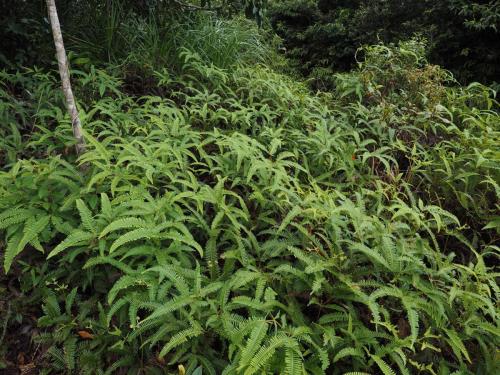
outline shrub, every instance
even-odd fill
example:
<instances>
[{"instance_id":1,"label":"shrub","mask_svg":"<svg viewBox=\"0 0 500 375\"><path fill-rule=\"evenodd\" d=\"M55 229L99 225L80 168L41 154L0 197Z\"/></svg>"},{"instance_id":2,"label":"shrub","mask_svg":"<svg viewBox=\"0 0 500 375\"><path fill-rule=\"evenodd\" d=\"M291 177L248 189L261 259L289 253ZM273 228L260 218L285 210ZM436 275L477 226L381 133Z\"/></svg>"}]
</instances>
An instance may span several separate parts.
<instances>
[{"instance_id":1,"label":"shrub","mask_svg":"<svg viewBox=\"0 0 500 375\"><path fill-rule=\"evenodd\" d=\"M499 55L496 51L496 42L498 38L498 0L484 1L431 0L404 2L397 0L367 0L345 1L317 0L286 0L269 2L269 17L274 30L282 37L287 56L291 58L298 70L307 77L313 78L314 87L321 89L332 89L332 83L328 77L339 71L348 71L355 66L355 54L359 47L381 42L396 44L417 34L429 40L428 50L431 62L442 66L451 71L460 82L467 83L478 81L488 84L499 81Z\"/></svg>"}]
</instances>

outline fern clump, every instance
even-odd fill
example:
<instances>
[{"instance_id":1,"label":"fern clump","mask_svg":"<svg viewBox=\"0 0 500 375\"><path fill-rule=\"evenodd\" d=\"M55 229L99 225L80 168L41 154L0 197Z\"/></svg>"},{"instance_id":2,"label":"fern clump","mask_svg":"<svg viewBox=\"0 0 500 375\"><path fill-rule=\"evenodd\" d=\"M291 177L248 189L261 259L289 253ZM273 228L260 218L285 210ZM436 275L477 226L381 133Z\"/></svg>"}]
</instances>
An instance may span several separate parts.
<instances>
[{"instance_id":1,"label":"fern clump","mask_svg":"<svg viewBox=\"0 0 500 375\"><path fill-rule=\"evenodd\" d=\"M417 41L398 47L371 46L359 70L338 76L335 93L312 95L304 85L261 65L225 70L204 62L198 54L183 50L183 71L172 77L156 71L157 86L166 97L130 95L120 89L119 79L95 68L79 74L78 91L97 74L103 89L81 104L89 150L78 159L68 153L70 125L57 103L42 102L45 109L33 113L37 129L22 144L20 155L31 153L31 158L15 160L16 148L9 148L0 175L0 229L5 249L2 253L5 273L28 265L34 248L46 255L44 277L52 280L45 285L39 339L48 348L46 357L56 371L83 373L115 373L119 368L149 371L153 373L221 374L440 373L495 373L499 341L498 292L496 265L498 230L498 105L487 88L476 85L465 88L448 88L446 72L425 64ZM24 276L26 294L36 287ZM20 76L30 81L33 71ZM85 165L83 172L73 163Z\"/></svg>"}]
</instances>

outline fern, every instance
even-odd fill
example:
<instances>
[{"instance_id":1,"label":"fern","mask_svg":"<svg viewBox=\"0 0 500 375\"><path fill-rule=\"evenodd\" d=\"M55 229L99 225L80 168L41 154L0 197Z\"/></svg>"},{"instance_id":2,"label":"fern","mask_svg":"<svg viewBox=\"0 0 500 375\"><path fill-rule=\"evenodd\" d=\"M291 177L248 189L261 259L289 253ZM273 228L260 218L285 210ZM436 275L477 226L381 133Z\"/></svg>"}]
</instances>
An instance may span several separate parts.
<instances>
[{"instance_id":1,"label":"fern","mask_svg":"<svg viewBox=\"0 0 500 375\"><path fill-rule=\"evenodd\" d=\"M255 373L260 369L264 367L278 349L282 349L286 348L295 349L297 345L295 341L283 334L277 334L269 339L266 345L260 348L260 349L255 355L252 359L249 366L244 373L246 375L251 375Z\"/></svg>"},{"instance_id":2,"label":"fern","mask_svg":"<svg viewBox=\"0 0 500 375\"><path fill-rule=\"evenodd\" d=\"M240 371L249 365L253 357L260 348L263 341L266 335L268 328L268 324L264 321L260 321L256 323L255 327L248 338L246 345L241 352L241 356L239 362L239 369Z\"/></svg>"},{"instance_id":3,"label":"fern","mask_svg":"<svg viewBox=\"0 0 500 375\"><path fill-rule=\"evenodd\" d=\"M331 77L336 83L332 93L311 92L306 85L260 64L236 64L221 68L198 50L206 45L216 46L206 53L213 56L222 40L243 31L237 21L194 15L177 30L194 42L179 56L171 47L170 29L146 22L139 13L133 21L126 11L117 21L116 39L133 29L132 43L168 43L157 55L181 61L177 68L156 72L135 55L126 57L121 67L108 64L105 71L79 59L73 60L74 86L89 148L77 161L86 168L75 167L75 155L66 148L72 143L71 126L59 101L54 75L35 68L16 73L0 72L0 120L9 126L0 127L0 181L0 250L7 272L22 249L24 254L6 280L25 295L19 310L36 311L31 304L42 303L39 341L47 350L46 365L57 372L97 374L120 372L239 374L327 374L361 370L367 373L453 372L495 373L498 332L498 273L495 268L498 206L498 106L490 89L477 84L469 88L447 87L447 73L423 61L420 44L412 41L396 46L366 46L357 70ZM190 28L203 25L203 43ZM259 37L245 22L243 32ZM34 253L48 251L48 261ZM122 91L119 76L128 77Z\"/></svg>"},{"instance_id":4,"label":"fern","mask_svg":"<svg viewBox=\"0 0 500 375\"><path fill-rule=\"evenodd\" d=\"M156 228L151 229L149 228L140 228L130 231L123 235L113 242L109 250L110 253L112 253L121 246L122 246L130 242L136 241L142 239L150 239L158 237L160 231Z\"/></svg>"},{"instance_id":5,"label":"fern","mask_svg":"<svg viewBox=\"0 0 500 375\"><path fill-rule=\"evenodd\" d=\"M85 204L82 199L77 199L76 201L76 205L79 212L82 223L85 229L90 232L95 234L97 229L97 226L92 214Z\"/></svg>"},{"instance_id":6,"label":"fern","mask_svg":"<svg viewBox=\"0 0 500 375\"><path fill-rule=\"evenodd\" d=\"M5 211L1 214L0 219L0 230L10 227L14 225L22 223L26 221L33 216L33 212L26 209L13 208Z\"/></svg>"},{"instance_id":7,"label":"fern","mask_svg":"<svg viewBox=\"0 0 500 375\"><path fill-rule=\"evenodd\" d=\"M146 321L157 318L158 317L162 317L180 309L191 304L195 300L190 297L181 296L183 297L177 297L169 301L162 306L156 309L152 314L148 316L145 320Z\"/></svg>"},{"instance_id":8,"label":"fern","mask_svg":"<svg viewBox=\"0 0 500 375\"><path fill-rule=\"evenodd\" d=\"M305 373L304 370L303 361L301 357L297 351L292 348L286 348L285 352L286 352L285 358L286 374L289 375L302 375Z\"/></svg>"},{"instance_id":9,"label":"fern","mask_svg":"<svg viewBox=\"0 0 500 375\"><path fill-rule=\"evenodd\" d=\"M381 371L384 375L397 375L385 361L376 355L371 355L371 357L377 365Z\"/></svg>"},{"instance_id":10,"label":"fern","mask_svg":"<svg viewBox=\"0 0 500 375\"><path fill-rule=\"evenodd\" d=\"M51 258L57 255L63 251L71 247L83 244L93 239L94 235L91 233L79 230L81 231L76 231L72 233L64 240L58 245L48 254L47 258Z\"/></svg>"},{"instance_id":11,"label":"fern","mask_svg":"<svg viewBox=\"0 0 500 375\"><path fill-rule=\"evenodd\" d=\"M447 341L449 344L454 353L458 358L461 362L462 360L462 355L464 356L466 360L470 363L471 361L467 350L465 346L459 336L455 331L449 329L445 329L446 334L448 337Z\"/></svg>"},{"instance_id":12,"label":"fern","mask_svg":"<svg viewBox=\"0 0 500 375\"><path fill-rule=\"evenodd\" d=\"M141 228L146 228L147 226L146 222L142 219L134 217L128 217L124 218L121 218L114 221L108 225L103 229L99 235L99 239L105 236L109 233L122 229Z\"/></svg>"},{"instance_id":13,"label":"fern","mask_svg":"<svg viewBox=\"0 0 500 375\"><path fill-rule=\"evenodd\" d=\"M333 359L333 363L337 362L346 357L363 357L363 354L359 349L351 347L346 347L337 352Z\"/></svg>"},{"instance_id":14,"label":"fern","mask_svg":"<svg viewBox=\"0 0 500 375\"><path fill-rule=\"evenodd\" d=\"M19 246L19 244L23 235L20 231L13 234L8 241L5 249L4 260L4 269L6 274L9 270L15 257L17 254L17 250Z\"/></svg>"},{"instance_id":15,"label":"fern","mask_svg":"<svg viewBox=\"0 0 500 375\"><path fill-rule=\"evenodd\" d=\"M201 335L203 331L201 327L198 323L193 321L190 328L188 328L178 333L172 337L169 341L161 350L159 354L160 357L163 357L174 348L188 341L188 340Z\"/></svg>"}]
</instances>

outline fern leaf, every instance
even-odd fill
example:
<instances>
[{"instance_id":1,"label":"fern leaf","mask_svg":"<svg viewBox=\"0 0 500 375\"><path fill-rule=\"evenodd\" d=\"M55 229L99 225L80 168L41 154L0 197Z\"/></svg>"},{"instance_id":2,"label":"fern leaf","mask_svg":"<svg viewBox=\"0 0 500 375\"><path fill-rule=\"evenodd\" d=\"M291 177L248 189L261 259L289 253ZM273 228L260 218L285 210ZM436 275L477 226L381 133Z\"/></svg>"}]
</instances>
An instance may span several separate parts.
<instances>
[{"instance_id":1,"label":"fern leaf","mask_svg":"<svg viewBox=\"0 0 500 375\"><path fill-rule=\"evenodd\" d=\"M110 233L120 229L143 228L147 227L146 221L142 219L134 217L124 217L126 218L121 218L114 221L108 225L103 229L99 235L99 239Z\"/></svg>"},{"instance_id":2,"label":"fern leaf","mask_svg":"<svg viewBox=\"0 0 500 375\"><path fill-rule=\"evenodd\" d=\"M141 280L136 278L135 275L124 275L114 283L113 287L111 289L108 293L108 304L112 304L114 300L120 291L127 288L141 283Z\"/></svg>"},{"instance_id":3,"label":"fern leaf","mask_svg":"<svg viewBox=\"0 0 500 375\"><path fill-rule=\"evenodd\" d=\"M164 238L171 239L171 240L180 242L190 246L198 251L199 254L202 258L204 253L202 247L190 236L186 236L186 234L185 233L181 234L175 231L170 231L161 236Z\"/></svg>"},{"instance_id":4,"label":"fern leaf","mask_svg":"<svg viewBox=\"0 0 500 375\"><path fill-rule=\"evenodd\" d=\"M241 353L241 358L239 362L240 366L240 370L244 368L249 365L252 358L259 349L264 339L268 329L268 324L263 320L258 322L254 329L252 331L247 341L247 343Z\"/></svg>"},{"instance_id":5,"label":"fern leaf","mask_svg":"<svg viewBox=\"0 0 500 375\"><path fill-rule=\"evenodd\" d=\"M83 269L86 269L94 267L98 265L104 264L108 264L120 270L126 274L133 274L135 271L129 266L124 262L114 259L113 258L104 256L105 257L97 257L91 258L87 261L83 267Z\"/></svg>"},{"instance_id":6,"label":"fern leaf","mask_svg":"<svg viewBox=\"0 0 500 375\"><path fill-rule=\"evenodd\" d=\"M419 316L417 311L411 308L407 308L407 315L411 333L412 343L416 343L415 342L418 336L419 326Z\"/></svg>"},{"instance_id":7,"label":"fern leaf","mask_svg":"<svg viewBox=\"0 0 500 375\"><path fill-rule=\"evenodd\" d=\"M210 235L205 247L205 256L206 260L209 270L211 278L213 279L219 276L220 272L218 261L217 248L217 238L220 232L220 230L213 229L210 231Z\"/></svg>"},{"instance_id":8,"label":"fern leaf","mask_svg":"<svg viewBox=\"0 0 500 375\"><path fill-rule=\"evenodd\" d=\"M47 316L52 319L56 319L60 317L61 315L61 310L58 302L56 297L53 293L49 293L48 296L43 299L44 305L43 303L42 309Z\"/></svg>"},{"instance_id":9,"label":"fern leaf","mask_svg":"<svg viewBox=\"0 0 500 375\"><path fill-rule=\"evenodd\" d=\"M3 211L0 215L0 229L6 228L1 225L1 223L6 219L13 216L17 216L21 214L25 214L30 212L26 209L22 209L18 207L12 207L8 209Z\"/></svg>"},{"instance_id":10,"label":"fern leaf","mask_svg":"<svg viewBox=\"0 0 500 375\"><path fill-rule=\"evenodd\" d=\"M82 243L90 241L94 236L94 234L79 230L72 233L49 253L47 259L51 258L70 247L82 244Z\"/></svg>"},{"instance_id":11,"label":"fern leaf","mask_svg":"<svg viewBox=\"0 0 500 375\"><path fill-rule=\"evenodd\" d=\"M144 321L146 321L169 314L191 304L194 300L193 298L182 296L173 299L169 301L165 304L154 311L151 315L147 317Z\"/></svg>"},{"instance_id":12,"label":"fern leaf","mask_svg":"<svg viewBox=\"0 0 500 375\"><path fill-rule=\"evenodd\" d=\"M11 266L14 259L17 254L16 253L18 246L19 243L23 235L22 231L17 231L19 232L14 233L9 240L6 247L4 257L4 264L3 264L6 275L10 269Z\"/></svg>"},{"instance_id":13,"label":"fern leaf","mask_svg":"<svg viewBox=\"0 0 500 375\"><path fill-rule=\"evenodd\" d=\"M203 329L201 327L197 322L193 322L191 327L184 330L180 332L173 336L170 340L162 349L159 354L160 359L163 357L174 348L186 342L190 339L199 336L203 333Z\"/></svg>"},{"instance_id":14,"label":"fern leaf","mask_svg":"<svg viewBox=\"0 0 500 375\"><path fill-rule=\"evenodd\" d=\"M76 338L72 337L65 341L63 348L64 355L66 367L70 371L75 369L76 349L76 342L77 344Z\"/></svg>"},{"instance_id":15,"label":"fern leaf","mask_svg":"<svg viewBox=\"0 0 500 375\"><path fill-rule=\"evenodd\" d=\"M334 363L346 357L363 357L363 353L359 349L352 347L347 347L342 349L334 356L333 361Z\"/></svg>"},{"instance_id":16,"label":"fern leaf","mask_svg":"<svg viewBox=\"0 0 500 375\"><path fill-rule=\"evenodd\" d=\"M383 359L376 355L371 355L371 357L378 366L384 375L396 375L396 374L392 369Z\"/></svg>"},{"instance_id":17,"label":"fern leaf","mask_svg":"<svg viewBox=\"0 0 500 375\"><path fill-rule=\"evenodd\" d=\"M377 263L383 266L388 270L390 270L390 267L388 263L384 257L378 252L374 249L372 249L363 244L356 243L352 245L352 249L354 250L362 253Z\"/></svg>"},{"instance_id":18,"label":"fern leaf","mask_svg":"<svg viewBox=\"0 0 500 375\"><path fill-rule=\"evenodd\" d=\"M104 217L108 218L108 219L112 217L112 207L109 198L106 193L101 193L101 210Z\"/></svg>"},{"instance_id":19,"label":"fern leaf","mask_svg":"<svg viewBox=\"0 0 500 375\"><path fill-rule=\"evenodd\" d=\"M20 253L28 243L36 239L41 232L46 228L50 220L50 216L47 215L40 218L35 218L32 220L28 220L25 224L23 232L23 236L18 244L16 251L16 255Z\"/></svg>"},{"instance_id":20,"label":"fern leaf","mask_svg":"<svg viewBox=\"0 0 500 375\"><path fill-rule=\"evenodd\" d=\"M302 208L299 206L295 206L286 216L279 227L276 232L278 234L282 232L292 221L297 216L302 213Z\"/></svg>"},{"instance_id":21,"label":"fern leaf","mask_svg":"<svg viewBox=\"0 0 500 375\"><path fill-rule=\"evenodd\" d=\"M47 355L51 357L52 361L51 366L53 366L53 368L61 371L66 369L66 362L65 357L63 351L54 346L51 346L47 351Z\"/></svg>"},{"instance_id":22,"label":"fern leaf","mask_svg":"<svg viewBox=\"0 0 500 375\"><path fill-rule=\"evenodd\" d=\"M161 275L160 282L164 279L162 278L165 277L172 281L176 288L180 293L182 295L187 295L190 293L190 289L188 283L184 277L180 275L176 269L172 266L165 264L165 265L154 267L145 271L146 272L151 272L149 271L157 272Z\"/></svg>"},{"instance_id":23,"label":"fern leaf","mask_svg":"<svg viewBox=\"0 0 500 375\"><path fill-rule=\"evenodd\" d=\"M91 212L81 198L76 200L76 205L79 212L82 223L85 229L92 233L96 233L97 229L96 223Z\"/></svg>"},{"instance_id":24,"label":"fern leaf","mask_svg":"<svg viewBox=\"0 0 500 375\"><path fill-rule=\"evenodd\" d=\"M127 298L120 298L113 304L111 306L108 312L106 318L108 328L109 326L111 321L116 312L120 310L123 307L129 302Z\"/></svg>"},{"instance_id":25,"label":"fern leaf","mask_svg":"<svg viewBox=\"0 0 500 375\"><path fill-rule=\"evenodd\" d=\"M4 264L4 268L6 273L8 272L14 259L25 247L29 243L33 241L38 242L38 234L42 232L46 227L50 220L50 216L47 215L40 218L31 218L27 220L24 226L23 230L23 234L20 238L14 237L12 239L8 244L5 253Z\"/></svg>"},{"instance_id":26,"label":"fern leaf","mask_svg":"<svg viewBox=\"0 0 500 375\"><path fill-rule=\"evenodd\" d=\"M68 295L65 300L65 310L68 315L71 315L71 310L76 297L77 289L77 287L76 287L72 289L72 290Z\"/></svg>"},{"instance_id":27,"label":"fern leaf","mask_svg":"<svg viewBox=\"0 0 500 375\"><path fill-rule=\"evenodd\" d=\"M285 351L285 362L286 370L285 375L304 375L304 369L302 359L298 352L294 348L287 347Z\"/></svg>"},{"instance_id":28,"label":"fern leaf","mask_svg":"<svg viewBox=\"0 0 500 375\"><path fill-rule=\"evenodd\" d=\"M471 362L467 349L458 335L455 331L449 329L445 329L446 334L448 335L449 339L446 340L452 349L454 353L461 362L462 358L462 354L470 364Z\"/></svg>"},{"instance_id":29,"label":"fern leaf","mask_svg":"<svg viewBox=\"0 0 500 375\"><path fill-rule=\"evenodd\" d=\"M158 230L155 228L151 229L147 228L138 228L127 233L123 235L113 242L110 249L110 253L112 253L121 246L130 242L136 241L140 239L149 239L154 238L158 236Z\"/></svg>"},{"instance_id":30,"label":"fern leaf","mask_svg":"<svg viewBox=\"0 0 500 375\"><path fill-rule=\"evenodd\" d=\"M18 224L28 220L29 218L33 216L33 212L29 210L25 209L11 209L2 213L0 220L0 230L7 228L16 224Z\"/></svg>"},{"instance_id":31,"label":"fern leaf","mask_svg":"<svg viewBox=\"0 0 500 375\"><path fill-rule=\"evenodd\" d=\"M272 357L276 351L276 350L280 348L293 347L293 345L290 338L283 334L277 334L271 338L266 346L262 347L252 359L249 368L245 371L244 375L252 375L256 373L260 369L265 366ZM297 342L293 339L294 343Z\"/></svg>"}]
</instances>

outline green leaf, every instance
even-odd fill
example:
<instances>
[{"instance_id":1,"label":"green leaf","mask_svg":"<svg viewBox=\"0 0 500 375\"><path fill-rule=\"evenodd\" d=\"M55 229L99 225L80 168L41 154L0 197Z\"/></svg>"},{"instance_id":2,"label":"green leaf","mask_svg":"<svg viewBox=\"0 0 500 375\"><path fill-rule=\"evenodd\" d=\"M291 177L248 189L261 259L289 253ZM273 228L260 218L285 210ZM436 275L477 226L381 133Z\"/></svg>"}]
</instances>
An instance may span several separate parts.
<instances>
[{"instance_id":1,"label":"green leaf","mask_svg":"<svg viewBox=\"0 0 500 375\"><path fill-rule=\"evenodd\" d=\"M23 232L23 236L20 240L16 249L16 255L20 253L28 243L32 241L37 239L38 235L46 228L50 221L50 216L46 215L41 217L34 218L33 220L29 219L25 224Z\"/></svg>"},{"instance_id":2,"label":"green leaf","mask_svg":"<svg viewBox=\"0 0 500 375\"><path fill-rule=\"evenodd\" d=\"M134 217L124 217L126 218L121 218L114 221L108 225L103 229L99 235L99 239L110 233L117 230L124 229L139 228L143 228L147 227L147 223L142 219Z\"/></svg>"},{"instance_id":3,"label":"green leaf","mask_svg":"<svg viewBox=\"0 0 500 375\"><path fill-rule=\"evenodd\" d=\"M87 243L94 238L94 234L85 231L77 230L72 233L49 253L47 259L51 258L68 248L83 244L83 243Z\"/></svg>"},{"instance_id":4,"label":"green leaf","mask_svg":"<svg viewBox=\"0 0 500 375\"><path fill-rule=\"evenodd\" d=\"M193 338L199 336L203 333L203 330L199 324L195 322L193 322L191 327L184 330L174 335L169 341L161 350L159 354L160 359L164 356L173 349Z\"/></svg>"},{"instance_id":5,"label":"green leaf","mask_svg":"<svg viewBox=\"0 0 500 375\"><path fill-rule=\"evenodd\" d=\"M467 349L458 335L454 330L446 329L445 330L444 330L448 336L450 338L446 340L459 360L462 361L462 354L470 364L471 362Z\"/></svg>"},{"instance_id":6,"label":"green leaf","mask_svg":"<svg viewBox=\"0 0 500 375\"><path fill-rule=\"evenodd\" d=\"M20 231L17 232L11 236L7 244L4 257L4 267L5 273L9 273L8 272L14 259L17 254L17 249L23 235L24 234Z\"/></svg>"},{"instance_id":7,"label":"green leaf","mask_svg":"<svg viewBox=\"0 0 500 375\"><path fill-rule=\"evenodd\" d=\"M375 355L371 355L371 357L378 366L384 375L396 375L396 374L388 364L382 359L379 356Z\"/></svg>"},{"instance_id":8,"label":"green leaf","mask_svg":"<svg viewBox=\"0 0 500 375\"><path fill-rule=\"evenodd\" d=\"M250 364L250 362L255 354L261 347L262 342L264 339L268 328L268 324L263 320L257 322L255 327L252 331L247 341L246 345L243 349L241 353L241 357L239 362L239 366L240 370L244 368Z\"/></svg>"},{"instance_id":9,"label":"green leaf","mask_svg":"<svg viewBox=\"0 0 500 375\"><path fill-rule=\"evenodd\" d=\"M97 229L96 223L91 212L81 198L76 200L76 205L80 215L84 228L88 230L89 232L96 233Z\"/></svg>"},{"instance_id":10,"label":"green leaf","mask_svg":"<svg viewBox=\"0 0 500 375\"><path fill-rule=\"evenodd\" d=\"M111 244L110 253L112 253L121 246L122 246L130 242L136 241L142 239L149 239L158 237L158 229L154 228L153 229L145 228L138 228L127 233L121 236Z\"/></svg>"}]
</instances>

